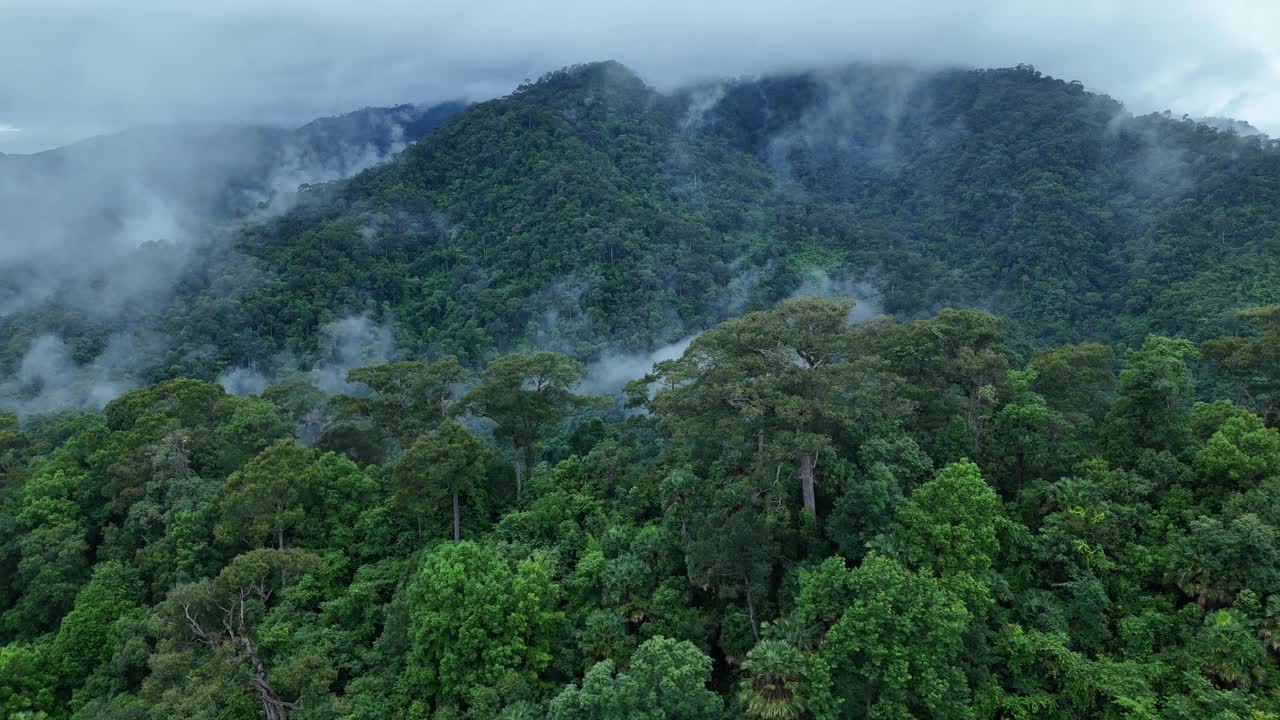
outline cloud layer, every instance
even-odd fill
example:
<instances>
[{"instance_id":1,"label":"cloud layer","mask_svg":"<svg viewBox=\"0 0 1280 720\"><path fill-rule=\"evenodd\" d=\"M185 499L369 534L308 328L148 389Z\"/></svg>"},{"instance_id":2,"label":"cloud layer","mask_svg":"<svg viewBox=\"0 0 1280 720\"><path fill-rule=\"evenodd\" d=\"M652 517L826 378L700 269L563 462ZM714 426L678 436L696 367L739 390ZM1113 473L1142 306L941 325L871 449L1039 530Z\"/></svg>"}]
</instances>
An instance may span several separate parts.
<instances>
[{"instance_id":1,"label":"cloud layer","mask_svg":"<svg viewBox=\"0 0 1280 720\"><path fill-rule=\"evenodd\" d=\"M0 0L0 125L24 130L0 134L0 153L34 150L129 126L197 122L296 122L361 106L496 96L524 80L566 64L613 57L633 67L653 83L667 87L710 77L855 61L905 61L921 65L1009 66L1025 61L1054 76L1077 80L1124 101L1136 112L1170 109L1179 114L1236 116L1280 135L1280 45L1272 37L1280 22L1280 7L1247 0L1135 0L1121 4L1105 0L899 0L892 2L721 0L606 3L577 0L493 0L487 4L454 0L370 0L355 4L330 0L213 0L203 3L168 3L152 0L88 3L71 0Z\"/></svg>"}]
</instances>

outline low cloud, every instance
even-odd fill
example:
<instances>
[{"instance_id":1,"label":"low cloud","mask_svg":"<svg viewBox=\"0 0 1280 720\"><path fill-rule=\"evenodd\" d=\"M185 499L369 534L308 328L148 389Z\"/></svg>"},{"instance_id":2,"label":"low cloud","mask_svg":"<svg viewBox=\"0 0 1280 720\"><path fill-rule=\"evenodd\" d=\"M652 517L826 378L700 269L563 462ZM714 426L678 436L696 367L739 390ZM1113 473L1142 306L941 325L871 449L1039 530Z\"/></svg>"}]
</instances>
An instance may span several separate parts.
<instances>
[{"instance_id":1,"label":"low cloud","mask_svg":"<svg viewBox=\"0 0 1280 720\"><path fill-rule=\"evenodd\" d=\"M363 385L348 383L345 376L351 369L390 362L396 358L394 330L390 324L377 322L366 314L343 317L322 326L317 358L309 369L304 365L299 369L297 358L277 357L273 370L268 371L255 365L231 367L223 371L215 380L229 393L240 396L259 394L272 384L298 381L310 384L330 395L340 394L359 395L368 391Z\"/></svg>"},{"instance_id":2,"label":"low cloud","mask_svg":"<svg viewBox=\"0 0 1280 720\"><path fill-rule=\"evenodd\" d=\"M146 366L165 350L168 342L159 335L126 333L113 336L109 339L104 350L90 363L82 365L75 362L73 349L58 336L47 334L35 338L22 358L14 375L0 386L0 409L15 412L24 417L35 415L73 411L98 410L123 393L142 384L135 374L138 368Z\"/></svg>"},{"instance_id":3,"label":"low cloud","mask_svg":"<svg viewBox=\"0 0 1280 720\"><path fill-rule=\"evenodd\" d=\"M871 283L839 275L833 277L822 269L813 269L808 274L804 282L790 297L794 298L803 297L850 298L855 302L849 314L849 322L864 322L882 316L884 312L883 301L880 291Z\"/></svg>"},{"instance_id":4,"label":"low cloud","mask_svg":"<svg viewBox=\"0 0 1280 720\"><path fill-rule=\"evenodd\" d=\"M252 367L235 367L222 372L215 381L229 393L238 396L243 396L259 394L271 384L270 380L266 374Z\"/></svg>"},{"instance_id":5,"label":"low cloud","mask_svg":"<svg viewBox=\"0 0 1280 720\"><path fill-rule=\"evenodd\" d=\"M395 354L394 332L390 325L376 322L367 315L345 317L327 324L321 329L322 338L320 346L321 358L307 376L308 381L319 389L331 394L359 394L363 387L346 382L346 373L354 368L390 362Z\"/></svg>"},{"instance_id":6,"label":"low cloud","mask_svg":"<svg viewBox=\"0 0 1280 720\"><path fill-rule=\"evenodd\" d=\"M372 0L357 5L329 0L227 0L211 4L145 2L81 3L9 0L0 30L0 66L25 69L6 78L0 102L7 124L42 129L23 140L33 150L124 127L179 122L265 122L290 124L360 106L501 96L525 79L570 64L613 57L665 89L701 80L851 62L904 62L923 67L953 66L1006 67L1023 62L1125 100L1136 114L1169 109L1178 114L1231 116L1249 120L1267 133L1280 134L1280 54L1273 35L1280 22L1280 6L1249 0L1224 0L1209 4L1184 0L1083 1L949 0L843 3L758 0L592 4L576 0L513 0L498 13L481 3Z\"/></svg>"},{"instance_id":7,"label":"low cloud","mask_svg":"<svg viewBox=\"0 0 1280 720\"><path fill-rule=\"evenodd\" d=\"M619 393L627 382L637 379L650 372L656 363L681 357L696 335L692 335L648 353L629 353L607 352L585 369L583 379L578 388L579 392L590 394L613 395Z\"/></svg>"}]
</instances>

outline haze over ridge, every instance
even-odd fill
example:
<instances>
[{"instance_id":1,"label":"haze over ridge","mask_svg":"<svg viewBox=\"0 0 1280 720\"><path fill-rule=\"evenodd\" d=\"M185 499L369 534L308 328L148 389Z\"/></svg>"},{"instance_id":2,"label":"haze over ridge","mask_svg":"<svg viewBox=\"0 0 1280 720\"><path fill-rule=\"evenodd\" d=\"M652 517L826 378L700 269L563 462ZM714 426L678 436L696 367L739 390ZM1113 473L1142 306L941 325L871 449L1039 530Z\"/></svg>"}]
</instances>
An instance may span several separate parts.
<instances>
[{"instance_id":1,"label":"haze over ridge","mask_svg":"<svg viewBox=\"0 0 1280 720\"><path fill-rule=\"evenodd\" d=\"M774 1L677 3L667 0L617 8L562 0L510 3L498 14L469 3L375 0L355 6L333 2L223 0L195 5L133 1L95 6L62 1L6 0L0 6L9 19L0 28L0 153L28 152L138 125L209 123L289 125L363 106L498 97L523 80L560 66L606 57L618 59L664 90L701 79L856 61L905 62L921 66L993 67L1027 63L1121 99L1136 113L1170 109L1177 115L1238 117L1273 135L1280 134L1280 58L1268 30L1280 26L1280 7L1230 0L1207 6L1190 2L945 2L922 0L888 3L778 2ZM64 51L73 37L76 52Z\"/></svg>"}]
</instances>

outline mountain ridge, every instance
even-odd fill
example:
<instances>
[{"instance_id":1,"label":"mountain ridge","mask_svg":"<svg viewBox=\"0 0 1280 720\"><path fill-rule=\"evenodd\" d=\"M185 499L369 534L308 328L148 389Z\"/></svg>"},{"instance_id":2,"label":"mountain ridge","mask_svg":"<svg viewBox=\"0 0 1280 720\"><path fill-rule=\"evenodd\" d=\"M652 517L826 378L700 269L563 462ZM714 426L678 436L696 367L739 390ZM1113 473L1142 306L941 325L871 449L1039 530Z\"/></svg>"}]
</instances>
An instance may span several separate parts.
<instances>
[{"instance_id":1,"label":"mountain ridge","mask_svg":"<svg viewBox=\"0 0 1280 720\"><path fill-rule=\"evenodd\" d=\"M128 323L169 336L172 350L148 362L147 381L184 374L210 378L237 366L296 373L316 362L326 326L352 316L392 329L398 357L457 355L470 365L509 350L551 347L588 360L604 352L643 352L797 293L864 288L861 298L900 318L922 317L948 305L992 310L1007 318L1019 351L1075 340L1132 345L1152 330L1201 338L1217 334L1236 309L1273 302L1280 271L1273 248L1280 210L1265 199L1280 177L1280 144L1162 115L1131 116L1119 102L1031 68L929 71L862 65L712 84L662 94L622 65L611 61L569 67L452 115L396 159L344 181L299 195L300 207L235 232L232 244L207 246L160 307L136 307ZM0 364L14 368L35 330L12 334ZM1 321L39 327L36 315ZM120 327L98 329L97 348Z\"/></svg>"}]
</instances>

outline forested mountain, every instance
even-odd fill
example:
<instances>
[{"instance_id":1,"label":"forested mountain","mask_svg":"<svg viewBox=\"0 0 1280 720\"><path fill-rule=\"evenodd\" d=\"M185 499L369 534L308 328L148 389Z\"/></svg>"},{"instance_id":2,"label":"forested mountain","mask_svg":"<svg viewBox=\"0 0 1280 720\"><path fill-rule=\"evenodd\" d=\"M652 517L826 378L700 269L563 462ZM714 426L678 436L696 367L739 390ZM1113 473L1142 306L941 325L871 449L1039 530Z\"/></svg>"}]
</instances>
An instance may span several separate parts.
<instances>
[{"instance_id":1,"label":"forested mountain","mask_svg":"<svg viewBox=\"0 0 1280 720\"><path fill-rule=\"evenodd\" d=\"M403 356L456 354L472 367L499 352L522 347L560 349L587 360L604 349L646 350L814 286L849 290L901 317L922 317L946 305L985 308L1005 317L1020 352L1068 340L1137 344L1149 330L1208 338L1238 309L1275 300L1279 151L1275 142L1164 116L1130 117L1117 102L1028 68L923 73L901 68L859 67L716 84L663 96L617 63L569 68L455 116L397 160L348 182L309 190L296 210L200 248L197 260L179 263L171 246L146 247L127 257L128 267L161 266L163 276L177 275L176 292L151 292L95 323L68 320L64 301L9 314L3 321L10 340L0 360L12 370L37 335L51 331L73 347L81 364L103 351L113 335L145 328L161 335L168 350L145 358L148 381L182 374L210 378L229 367L310 367L326 323L357 314L392 327Z\"/></svg>"},{"instance_id":2,"label":"forested mountain","mask_svg":"<svg viewBox=\"0 0 1280 720\"><path fill-rule=\"evenodd\" d=\"M1116 101L1028 68L932 72L873 65L714 83L661 94L615 62L568 68L449 116L397 156L349 179L311 185L184 240L117 249L60 278L57 292L27 293L0 317L0 438L0 713L12 718L275 720L851 720L855 718L1081 718L1262 720L1280 717L1280 185L1280 146L1267 138L1162 115L1130 117ZM324 153L330 137L364 133L360 114L300 132Z\"/></svg>"},{"instance_id":3,"label":"forested mountain","mask_svg":"<svg viewBox=\"0 0 1280 720\"><path fill-rule=\"evenodd\" d=\"M270 215L288 207L300 185L341 180L388 159L463 107L459 102L427 107L369 108L290 129L266 127L186 127L131 130L32 155L5 155L0 161L0 315L5 316L7 336L27 345L31 338L14 332L12 322L30 313L44 314L33 321L36 328L62 335L73 344L94 327L63 328L66 312L110 317L126 306L141 304L153 309L170 300L172 288L191 248L222 238L241 220ZM109 325L126 327L133 319L115 319Z\"/></svg>"},{"instance_id":4,"label":"forested mountain","mask_svg":"<svg viewBox=\"0 0 1280 720\"><path fill-rule=\"evenodd\" d=\"M171 206L174 213L212 221L244 214L303 183L325 182L349 177L402 150L464 107L460 102L437 105L367 108L335 117L319 119L297 128L234 126L141 128L85 140L71 145L28 155L5 155L0 162L0 195L7 220L24 222L39 239L42 224L54 223L58 216L47 208L124 223L139 210L137 201L153 195L156 204ZM91 240L105 228L83 228Z\"/></svg>"}]
</instances>

